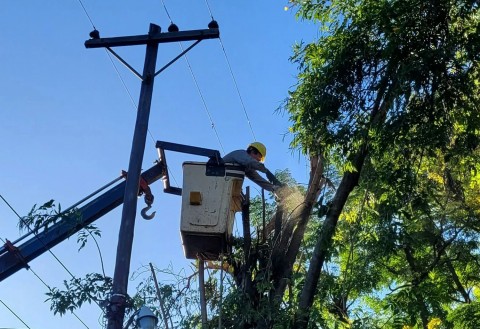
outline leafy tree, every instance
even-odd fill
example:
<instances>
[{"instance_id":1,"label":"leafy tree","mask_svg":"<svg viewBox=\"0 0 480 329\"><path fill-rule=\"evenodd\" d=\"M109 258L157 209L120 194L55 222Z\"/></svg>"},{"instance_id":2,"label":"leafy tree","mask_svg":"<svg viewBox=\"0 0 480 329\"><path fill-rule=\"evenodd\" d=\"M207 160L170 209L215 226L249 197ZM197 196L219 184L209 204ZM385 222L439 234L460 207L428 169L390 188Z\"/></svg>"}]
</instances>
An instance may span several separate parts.
<instances>
[{"instance_id":1,"label":"leafy tree","mask_svg":"<svg viewBox=\"0 0 480 329\"><path fill-rule=\"evenodd\" d=\"M292 131L295 135L295 144L306 152L327 154L344 172L321 229L302 291L299 298L299 308L296 312L294 328L306 328L323 266L332 247L332 239L340 216L352 191L363 180L374 180L375 168L383 165L399 175L396 184L390 186L405 198L417 183L412 170L405 170L401 162L409 169L423 156L433 158L440 153L450 161L449 157L455 155L467 155L478 147L479 114L478 109L479 64L478 3L474 1L334 1L303 1L298 3L300 16L318 22L325 33L318 42L299 47L295 58L300 68L299 83L285 106L291 115ZM427 305L421 306L423 327L427 326ZM364 176L365 167L372 165L369 176ZM410 253L408 244L404 249L407 257ZM409 267L420 266L414 260Z\"/></svg>"},{"instance_id":2,"label":"leafy tree","mask_svg":"<svg viewBox=\"0 0 480 329\"><path fill-rule=\"evenodd\" d=\"M308 187L299 187L287 171L276 173L287 184L279 200L254 198L242 220L244 236L235 238L234 253L221 263L206 264L211 273L206 283L207 304L211 316L207 327L215 328L220 320L223 328L342 328L425 329L478 328L478 288L480 284L479 220L480 210L480 110L480 64L479 2L470 0L331 0L293 1L300 18L313 20L323 33L317 42L298 45L292 59L299 67L298 83L285 103L285 110L290 114L293 145L309 157L311 168ZM136 305L161 302L165 308L164 322L171 327L198 328L202 324L197 308L198 296L191 288L197 269L192 268L193 275L176 276L176 283L156 288L148 274L132 298L132 314ZM108 281L105 276L90 275L83 280L65 283L66 291L54 290L49 294L54 311L61 313L89 301L107 299ZM40 228L51 219L39 216L35 218ZM81 288L87 280L94 289L84 294ZM221 296L218 287L221 283L224 291Z\"/></svg>"}]
</instances>

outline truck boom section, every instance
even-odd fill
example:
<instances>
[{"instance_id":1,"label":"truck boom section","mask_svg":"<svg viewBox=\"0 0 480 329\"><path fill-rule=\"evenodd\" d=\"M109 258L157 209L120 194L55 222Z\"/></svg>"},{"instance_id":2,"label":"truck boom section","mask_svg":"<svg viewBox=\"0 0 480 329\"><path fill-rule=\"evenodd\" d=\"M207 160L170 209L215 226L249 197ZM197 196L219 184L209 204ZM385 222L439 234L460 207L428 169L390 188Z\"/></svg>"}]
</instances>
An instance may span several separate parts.
<instances>
[{"instance_id":1,"label":"truck boom section","mask_svg":"<svg viewBox=\"0 0 480 329\"><path fill-rule=\"evenodd\" d=\"M0 246L0 282L11 275L23 268L29 268L28 263L34 259L74 234L123 203L126 185L125 180L97 197L85 205L78 208L74 215L67 215L61 216L59 221L45 229L36 233L31 232L13 243L7 240L4 246ZM144 181L149 185L162 178L165 191L163 192L182 196L182 188L171 186L168 171L168 167L165 155L165 150L176 152L204 156L209 158L207 169L211 167L215 168L222 163L219 151L210 149L162 141L157 141L156 146L158 153L159 159L155 165L141 174ZM78 203L84 203L90 196ZM21 244L26 237L30 238Z\"/></svg>"},{"instance_id":2,"label":"truck boom section","mask_svg":"<svg viewBox=\"0 0 480 329\"><path fill-rule=\"evenodd\" d=\"M0 248L0 281L2 281L11 275L23 268L28 268L28 263L51 248L63 241L123 203L126 181L123 181L78 209L75 213L74 218L67 215L63 217L55 224L43 230L36 233L31 232L26 237L30 236L29 240L17 246L8 241L5 245ZM161 161L146 171L141 176L149 185L165 176L164 166Z\"/></svg>"}]
</instances>

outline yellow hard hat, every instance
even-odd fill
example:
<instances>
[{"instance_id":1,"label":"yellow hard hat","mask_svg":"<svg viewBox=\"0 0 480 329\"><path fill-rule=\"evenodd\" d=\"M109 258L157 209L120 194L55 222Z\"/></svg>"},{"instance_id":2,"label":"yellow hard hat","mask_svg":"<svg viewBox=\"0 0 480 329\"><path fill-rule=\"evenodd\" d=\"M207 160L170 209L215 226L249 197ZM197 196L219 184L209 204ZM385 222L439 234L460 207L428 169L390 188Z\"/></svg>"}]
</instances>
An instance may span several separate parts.
<instances>
[{"instance_id":1,"label":"yellow hard hat","mask_svg":"<svg viewBox=\"0 0 480 329\"><path fill-rule=\"evenodd\" d=\"M247 149L251 147L256 148L254 149L258 150L262 157L261 158L261 162L264 162L267 152L265 145L259 142L253 142L248 145Z\"/></svg>"}]
</instances>

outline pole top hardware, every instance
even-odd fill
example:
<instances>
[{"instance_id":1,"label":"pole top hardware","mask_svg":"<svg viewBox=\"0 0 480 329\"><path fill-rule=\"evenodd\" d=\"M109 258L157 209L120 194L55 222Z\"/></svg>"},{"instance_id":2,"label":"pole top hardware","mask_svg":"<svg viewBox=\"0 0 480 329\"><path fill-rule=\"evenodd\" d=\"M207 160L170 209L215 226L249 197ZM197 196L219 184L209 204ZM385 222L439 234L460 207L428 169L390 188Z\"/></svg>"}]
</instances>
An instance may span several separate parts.
<instances>
[{"instance_id":1,"label":"pole top hardware","mask_svg":"<svg viewBox=\"0 0 480 329\"><path fill-rule=\"evenodd\" d=\"M107 38L100 38L99 32L96 29L89 34L92 39L85 41L85 47L88 48L116 47L121 46L129 46L147 44L152 42L157 43L163 43L185 41L201 40L219 38L220 34L218 28L213 28L198 30L180 31L176 31L172 24L169 28L169 32L158 32L150 34ZM212 21L209 25L212 25Z\"/></svg>"},{"instance_id":2,"label":"pole top hardware","mask_svg":"<svg viewBox=\"0 0 480 329\"><path fill-rule=\"evenodd\" d=\"M99 39L100 37L99 31L95 29L89 33L89 35L91 38L92 39Z\"/></svg>"},{"instance_id":3,"label":"pole top hardware","mask_svg":"<svg viewBox=\"0 0 480 329\"><path fill-rule=\"evenodd\" d=\"M212 20L208 25L208 28L211 29L218 29L219 27L218 22L216 20Z\"/></svg>"},{"instance_id":4,"label":"pole top hardware","mask_svg":"<svg viewBox=\"0 0 480 329\"><path fill-rule=\"evenodd\" d=\"M175 24L173 23L172 22L168 28L168 32L178 32L179 30L178 26Z\"/></svg>"}]
</instances>

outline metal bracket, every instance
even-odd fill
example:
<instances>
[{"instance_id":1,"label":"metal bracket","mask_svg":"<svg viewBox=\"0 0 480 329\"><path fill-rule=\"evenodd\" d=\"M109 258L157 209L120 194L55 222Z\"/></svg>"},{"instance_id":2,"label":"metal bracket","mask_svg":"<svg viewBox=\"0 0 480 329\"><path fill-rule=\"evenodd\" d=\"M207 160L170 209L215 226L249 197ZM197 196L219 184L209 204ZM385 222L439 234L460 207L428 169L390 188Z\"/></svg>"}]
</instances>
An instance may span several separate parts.
<instances>
[{"instance_id":1,"label":"metal bracket","mask_svg":"<svg viewBox=\"0 0 480 329\"><path fill-rule=\"evenodd\" d=\"M211 159L207 162L206 167L206 176L225 176L225 167L223 161L222 161L219 163L215 162L217 161L212 161L212 159Z\"/></svg>"},{"instance_id":2,"label":"metal bracket","mask_svg":"<svg viewBox=\"0 0 480 329\"><path fill-rule=\"evenodd\" d=\"M159 160L164 169L164 174L163 178L164 184L164 192L179 195L182 193L182 189L178 187L172 187L170 184L167 162L166 161L165 150L195 155L204 156L209 158L207 165L206 174L210 176L218 176L226 174L222 159L218 150L204 148L168 142L162 141L156 141L156 147L158 151ZM219 173L223 170L223 174Z\"/></svg>"},{"instance_id":3,"label":"metal bracket","mask_svg":"<svg viewBox=\"0 0 480 329\"><path fill-rule=\"evenodd\" d=\"M12 242L7 239L5 244L4 245L5 249L15 255L15 256L24 266L27 270L31 268L30 267L25 259L22 255L18 248L12 244Z\"/></svg>"}]
</instances>

